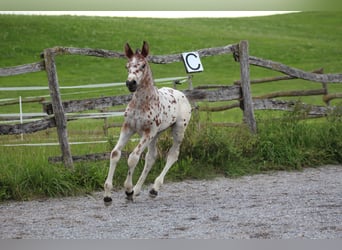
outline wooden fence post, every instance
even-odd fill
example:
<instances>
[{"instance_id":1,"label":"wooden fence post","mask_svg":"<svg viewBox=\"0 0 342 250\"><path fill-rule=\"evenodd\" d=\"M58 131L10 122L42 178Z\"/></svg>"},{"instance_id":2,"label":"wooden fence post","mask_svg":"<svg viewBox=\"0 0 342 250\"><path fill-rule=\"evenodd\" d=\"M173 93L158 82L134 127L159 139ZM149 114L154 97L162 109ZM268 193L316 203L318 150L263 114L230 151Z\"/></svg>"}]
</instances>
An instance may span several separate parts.
<instances>
[{"instance_id":1,"label":"wooden fence post","mask_svg":"<svg viewBox=\"0 0 342 250\"><path fill-rule=\"evenodd\" d=\"M251 93L250 80L249 58L248 45L248 41L241 41L239 44L239 57L240 65L241 79L242 101L242 107L244 116L244 120L247 124L249 128L252 133L256 133L257 131L257 127L254 112L253 102Z\"/></svg>"},{"instance_id":2,"label":"wooden fence post","mask_svg":"<svg viewBox=\"0 0 342 250\"><path fill-rule=\"evenodd\" d=\"M57 128L58 137L61 149L64 166L68 168L73 169L73 162L70 147L68 140L67 125L67 121L61 99L60 95L59 86L56 68L55 59L55 54L53 49L45 49L44 54L45 66L47 74L50 92L51 100Z\"/></svg>"}]
</instances>

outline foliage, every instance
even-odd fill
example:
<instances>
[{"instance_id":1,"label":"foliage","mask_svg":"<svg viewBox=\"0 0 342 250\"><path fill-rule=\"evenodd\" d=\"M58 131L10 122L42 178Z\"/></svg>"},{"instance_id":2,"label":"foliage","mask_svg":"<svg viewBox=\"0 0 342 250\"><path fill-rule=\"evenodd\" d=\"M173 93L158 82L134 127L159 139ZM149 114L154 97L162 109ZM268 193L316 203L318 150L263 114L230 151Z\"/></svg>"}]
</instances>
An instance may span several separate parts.
<instances>
[{"instance_id":1,"label":"foliage","mask_svg":"<svg viewBox=\"0 0 342 250\"><path fill-rule=\"evenodd\" d=\"M200 178L210 178L220 175L235 177L247 174L253 174L273 170L298 170L308 166L314 166L331 163L342 163L342 135L341 108L318 122L312 122L308 120L302 120L303 112L299 108L298 111L286 113L279 119L262 119L258 121L258 135L250 134L247 128L243 126L236 128L218 128L210 126L210 119L206 118L206 123L200 122L202 119L195 113L187 131L181 149L179 160L169 172L166 179L175 181ZM28 160L24 160L30 163L17 165L3 164L0 170L0 200L6 200L10 199L23 200L47 196L52 197L70 195L75 195L101 189L106 175L108 162L88 163L77 164L74 172L65 169L60 165L43 165L41 160L34 156ZM156 163L146 182L150 184L161 171L165 163L165 156L172 142L168 131L161 136L158 145L160 158ZM126 160L121 158L114 179L114 186L121 187L127 171ZM142 158L135 173L135 181L141 172L144 161ZM133 144L128 146L127 151L132 149Z\"/></svg>"},{"instance_id":2,"label":"foliage","mask_svg":"<svg viewBox=\"0 0 342 250\"><path fill-rule=\"evenodd\" d=\"M261 158L267 167L275 166L278 168L283 168L300 169L306 166L315 166L330 163L341 163L341 146L342 138L341 134L342 130L342 126L340 121L341 117L340 114L332 114L327 117L315 122L301 119L307 114L300 109L296 110L298 111L286 113L279 121L269 120L262 122L259 131L259 153Z\"/></svg>"},{"instance_id":3,"label":"foliage","mask_svg":"<svg viewBox=\"0 0 342 250\"><path fill-rule=\"evenodd\" d=\"M299 104L295 111L286 113L280 118L258 119L258 134L253 136L245 126L234 128L220 128L211 126L209 115L207 113L206 123L200 123L201 119L195 113L190 124L181 148L181 152L178 163L169 172L167 179L179 180L190 178L208 178L220 175L235 177L247 174L253 174L271 170L300 170L304 167L321 165L331 163L342 163L342 136L341 109L318 121L303 120L307 115L308 110L303 110ZM165 158L167 151L170 147L172 142L168 134L160 138L159 146L160 154ZM162 171L160 166L158 171Z\"/></svg>"},{"instance_id":4,"label":"foliage","mask_svg":"<svg viewBox=\"0 0 342 250\"><path fill-rule=\"evenodd\" d=\"M10 199L19 200L26 200L36 198L70 196L90 192L100 188L103 184L103 180L104 172L94 166L87 165L77 165L74 173L66 169L61 165L54 165L47 167L43 165L36 165L16 166L8 165L1 168L0 183L0 200L6 200Z\"/></svg>"}]
</instances>

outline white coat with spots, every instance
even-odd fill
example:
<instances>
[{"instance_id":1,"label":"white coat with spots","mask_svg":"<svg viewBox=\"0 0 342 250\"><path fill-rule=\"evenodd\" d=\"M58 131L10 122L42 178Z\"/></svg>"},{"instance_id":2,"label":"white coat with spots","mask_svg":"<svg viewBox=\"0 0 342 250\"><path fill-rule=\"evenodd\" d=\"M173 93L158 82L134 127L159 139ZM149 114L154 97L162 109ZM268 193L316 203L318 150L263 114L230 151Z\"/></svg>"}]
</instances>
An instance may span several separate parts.
<instances>
[{"instance_id":1,"label":"white coat with spots","mask_svg":"<svg viewBox=\"0 0 342 250\"><path fill-rule=\"evenodd\" d=\"M178 159L180 146L186 129L191 117L191 106L185 95L181 92L170 88L165 88L157 89L154 85L152 74L147 58L149 51L148 43L144 42L141 52L137 50L134 54L128 43L125 46L125 54L128 59L127 67L128 75L126 85L131 92L134 92L132 99L128 105L125 112L125 120L122 127L119 139L110 156L110 165L108 175L104 185L104 202L109 205L112 201L111 196L112 182L116 166L121 156L121 151L133 134L138 133L141 137L140 141L128 158L128 173L124 185L127 199L131 200L140 193L143 184L147 176L157 157L157 149L156 145L159 134L171 126L173 139L173 144L169 151L166 164L162 172L155 180L150 193L151 198L157 196L159 190L169 169ZM140 177L135 186L133 187L132 179L133 173L141 155L146 148L148 148L145 160L144 168Z\"/></svg>"}]
</instances>

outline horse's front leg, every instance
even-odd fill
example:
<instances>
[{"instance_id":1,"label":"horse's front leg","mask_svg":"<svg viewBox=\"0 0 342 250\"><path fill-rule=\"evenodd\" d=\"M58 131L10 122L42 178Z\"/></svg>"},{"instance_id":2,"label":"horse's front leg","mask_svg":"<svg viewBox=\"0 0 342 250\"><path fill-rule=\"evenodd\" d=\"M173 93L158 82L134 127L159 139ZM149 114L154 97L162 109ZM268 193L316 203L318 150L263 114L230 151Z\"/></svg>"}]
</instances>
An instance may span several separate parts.
<instances>
[{"instance_id":1,"label":"horse's front leg","mask_svg":"<svg viewBox=\"0 0 342 250\"><path fill-rule=\"evenodd\" d=\"M128 161L128 173L124 184L125 190L126 195L128 200L133 200L134 191L133 190L133 184L132 179L135 168L139 160L142 153L145 149L151 142L153 138L151 138L150 134L148 134L144 133L140 140L139 144L138 144L129 156Z\"/></svg>"},{"instance_id":2,"label":"horse's front leg","mask_svg":"<svg viewBox=\"0 0 342 250\"><path fill-rule=\"evenodd\" d=\"M116 145L112 151L111 150L110 159L110 165L108 175L105 182L104 187L104 202L106 205L110 205L112 201L111 194L112 186L113 188L112 182L114 175L115 169L119 160L121 156L121 151L122 149L126 144L134 132L133 131L129 129L124 125L121 130L120 136L118 141Z\"/></svg>"}]
</instances>

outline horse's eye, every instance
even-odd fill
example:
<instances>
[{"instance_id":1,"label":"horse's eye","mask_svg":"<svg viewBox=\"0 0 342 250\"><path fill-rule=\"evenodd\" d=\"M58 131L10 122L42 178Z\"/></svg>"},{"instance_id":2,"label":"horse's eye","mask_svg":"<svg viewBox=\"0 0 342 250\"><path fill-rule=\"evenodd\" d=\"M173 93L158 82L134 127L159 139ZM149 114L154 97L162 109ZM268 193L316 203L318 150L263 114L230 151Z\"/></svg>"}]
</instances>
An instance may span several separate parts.
<instances>
[{"instance_id":1,"label":"horse's eye","mask_svg":"<svg viewBox=\"0 0 342 250\"><path fill-rule=\"evenodd\" d=\"M141 67L141 70L145 69L146 65L147 64L143 64Z\"/></svg>"}]
</instances>

